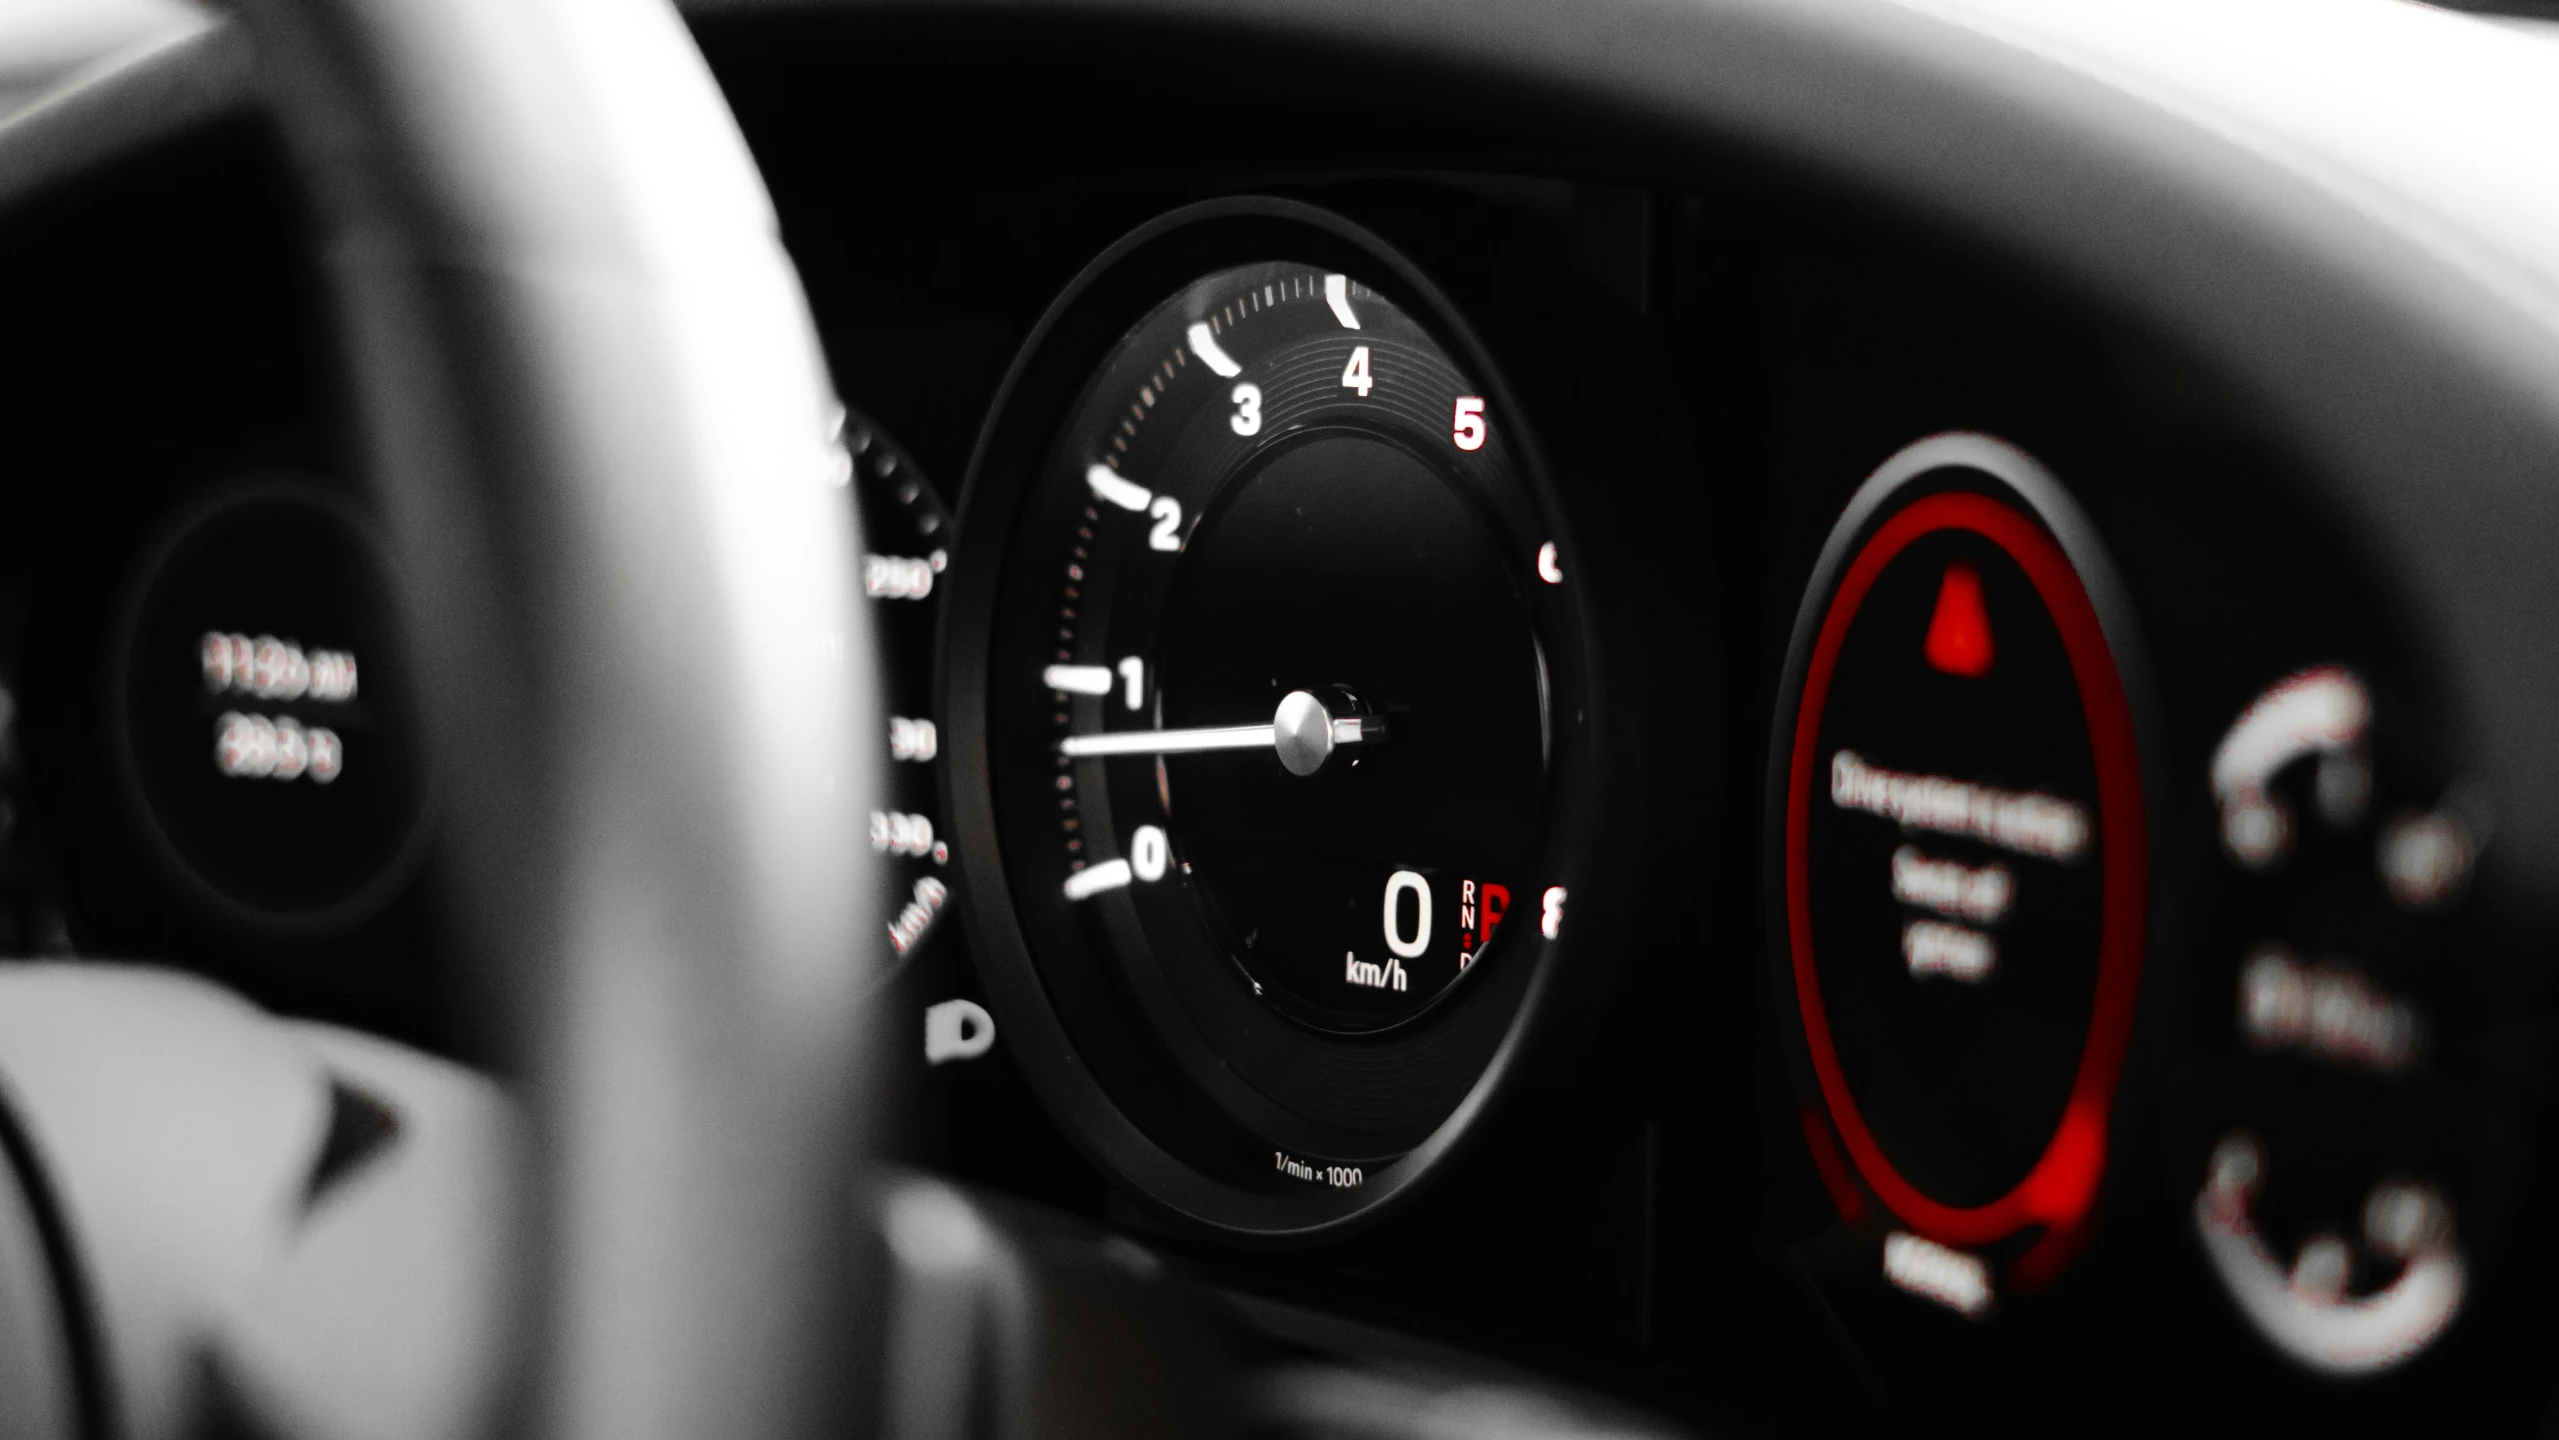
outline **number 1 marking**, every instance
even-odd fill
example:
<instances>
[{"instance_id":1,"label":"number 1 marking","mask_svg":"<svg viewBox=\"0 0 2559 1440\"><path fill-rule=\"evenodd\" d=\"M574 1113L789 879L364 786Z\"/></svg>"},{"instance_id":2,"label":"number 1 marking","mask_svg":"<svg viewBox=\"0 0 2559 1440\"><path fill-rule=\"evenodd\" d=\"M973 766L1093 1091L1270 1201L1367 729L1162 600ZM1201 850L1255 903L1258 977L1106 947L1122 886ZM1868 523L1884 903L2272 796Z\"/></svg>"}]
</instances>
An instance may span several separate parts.
<instances>
[{"instance_id":1,"label":"number 1 marking","mask_svg":"<svg viewBox=\"0 0 2559 1440\"><path fill-rule=\"evenodd\" d=\"M1116 667L1124 683L1124 700L1127 709L1134 711L1142 708L1144 687L1144 662L1139 656L1129 656L1122 659Z\"/></svg>"}]
</instances>

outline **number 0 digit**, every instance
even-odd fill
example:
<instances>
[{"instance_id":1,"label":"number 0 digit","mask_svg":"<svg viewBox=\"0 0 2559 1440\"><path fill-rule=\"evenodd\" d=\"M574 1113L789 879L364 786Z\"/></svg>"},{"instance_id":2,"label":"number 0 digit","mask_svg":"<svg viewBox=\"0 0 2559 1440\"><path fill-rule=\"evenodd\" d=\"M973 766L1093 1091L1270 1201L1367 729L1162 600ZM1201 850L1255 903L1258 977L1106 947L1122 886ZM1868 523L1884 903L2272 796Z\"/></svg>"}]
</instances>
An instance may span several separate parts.
<instances>
[{"instance_id":1,"label":"number 0 digit","mask_svg":"<svg viewBox=\"0 0 2559 1440\"><path fill-rule=\"evenodd\" d=\"M1427 951L1432 933L1431 888L1426 878L1412 870L1398 870L1389 877L1384 892L1383 919L1384 940L1389 950L1400 958L1415 958ZM1409 937L1401 932L1398 912L1398 897L1404 891L1410 891L1415 897L1417 917L1414 931Z\"/></svg>"}]
</instances>

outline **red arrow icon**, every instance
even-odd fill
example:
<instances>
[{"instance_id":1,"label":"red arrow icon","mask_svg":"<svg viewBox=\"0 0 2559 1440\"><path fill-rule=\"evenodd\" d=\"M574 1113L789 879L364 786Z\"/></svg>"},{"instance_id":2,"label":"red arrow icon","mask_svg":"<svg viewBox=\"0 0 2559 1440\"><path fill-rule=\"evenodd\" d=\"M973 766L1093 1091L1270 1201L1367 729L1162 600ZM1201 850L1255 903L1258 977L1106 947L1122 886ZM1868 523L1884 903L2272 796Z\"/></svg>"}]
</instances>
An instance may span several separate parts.
<instances>
[{"instance_id":1,"label":"red arrow icon","mask_svg":"<svg viewBox=\"0 0 2559 1440\"><path fill-rule=\"evenodd\" d=\"M1977 572L1969 564L1958 561L1947 566L1924 644L1924 658L1938 671L1976 679L1988 673L1995 661L1993 637Z\"/></svg>"}]
</instances>

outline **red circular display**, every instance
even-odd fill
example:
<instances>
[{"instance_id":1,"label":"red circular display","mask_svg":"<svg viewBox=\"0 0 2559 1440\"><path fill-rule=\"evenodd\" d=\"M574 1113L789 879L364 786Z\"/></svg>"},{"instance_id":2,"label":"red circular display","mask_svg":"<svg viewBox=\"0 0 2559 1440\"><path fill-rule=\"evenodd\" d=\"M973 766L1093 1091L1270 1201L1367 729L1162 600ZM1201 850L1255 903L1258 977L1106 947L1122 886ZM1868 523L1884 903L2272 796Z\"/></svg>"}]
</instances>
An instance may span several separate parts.
<instances>
[{"instance_id":1,"label":"red circular display","mask_svg":"<svg viewBox=\"0 0 2559 1440\"><path fill-rule=\"evenodd\" d=\"M2111 1098L2123 1063L2134 1011L2146 904L2146 842L2140 769L2129 702L2088 590L2058 543L2029 516L1988 494L1946 490L1917 499L1886 519L1859 549L1832 596L1807 664L1789 764L1785 840L1785 895L1793 979L1811 1065L1831 1120L1857 1172L1878 1199L1908 1227L1930 1238L1953 1245L1989 1245L2041 1224L2047 1233L2020 1265L2043 1271L2072 1245L2095 1200L2103 1169ZM2027 577L2060 637L2078 693L2094 764L2101 856L2098 964L2089 1026L2060 1121L2024 1179L1990 1202L1966 1207L1944 1203L1909 1180L1885 1153L1859 1109L1833 1039L1814 951L1809 855L1810 804L1824 710L1841 649L1860 607L1886 566L1915 541L1949 529L1970 532L1996 545Z\"/></svg>"}]
</instances>

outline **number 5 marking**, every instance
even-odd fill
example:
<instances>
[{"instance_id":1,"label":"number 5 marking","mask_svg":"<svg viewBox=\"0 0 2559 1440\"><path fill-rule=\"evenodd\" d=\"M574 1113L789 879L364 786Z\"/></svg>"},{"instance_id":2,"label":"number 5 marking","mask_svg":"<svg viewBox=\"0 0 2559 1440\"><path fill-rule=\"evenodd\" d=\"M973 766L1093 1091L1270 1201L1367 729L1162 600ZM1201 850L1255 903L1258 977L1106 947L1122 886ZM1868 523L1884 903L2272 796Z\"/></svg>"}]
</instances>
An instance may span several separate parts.
<instances>
[{"instance_id":1,"label":"number 5 marking","mask_svg":"<svg viewBox=\"0 0 2559 1440\"><path fill-rule=\"evenodd\" d=\"M1453 440L1457 448L1471 452L1482 448L1489 436L1484 413L1485 402L1481 397L1461 396L1455 400L1453 424Z\"/></svg>"}]
</instances>

